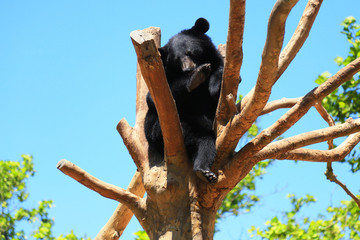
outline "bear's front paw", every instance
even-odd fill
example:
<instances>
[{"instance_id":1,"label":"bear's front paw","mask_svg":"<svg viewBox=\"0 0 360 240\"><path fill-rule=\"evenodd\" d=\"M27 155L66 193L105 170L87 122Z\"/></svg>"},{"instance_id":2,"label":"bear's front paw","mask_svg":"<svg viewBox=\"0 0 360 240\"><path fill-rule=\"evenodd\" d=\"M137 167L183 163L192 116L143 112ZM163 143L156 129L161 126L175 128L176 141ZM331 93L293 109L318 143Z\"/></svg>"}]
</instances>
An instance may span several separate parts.
<instances>
[{"instance_id":1,"label":"bear's front paw","mask_svg":"<svg viewBox=\"0 0 360 240\"><path fill-rule=\"evenodd\" d=\"M216 174L212 172L209 170L198 170L197 169L196 174L199 178L212 184L215 184L217 182L217 178Z\"/></svg>"},{"instance_id":2,"label":"bear's front paw","mask_svg":"<svg viewBox=\"0 0 360 240\"><path fill-rule=\"evenodd\" d=\"M190 80L187 87L188 92L191 92L198 87L207 80L210 75L211 71L211 64L207 63L205 63L196 68L192 73Z\"/></svg>"}]
</instances>

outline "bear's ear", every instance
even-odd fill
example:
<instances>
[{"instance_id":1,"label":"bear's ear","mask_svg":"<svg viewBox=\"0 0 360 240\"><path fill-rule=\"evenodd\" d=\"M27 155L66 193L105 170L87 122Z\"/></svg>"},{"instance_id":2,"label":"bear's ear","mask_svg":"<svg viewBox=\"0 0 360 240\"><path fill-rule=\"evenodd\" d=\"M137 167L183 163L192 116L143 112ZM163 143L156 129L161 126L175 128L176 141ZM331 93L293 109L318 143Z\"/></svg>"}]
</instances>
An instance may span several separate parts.
<instances>
[{"instance_id":1,"label":"bear's ear","mask_svg":"<svg viewBox=\"0 0 360 240\"><path fill-rule=\"evenodd\" d=\"M193 27L191 28L194 30L204 34L205 33L209 30L209 22L204 18L198 18L195 23Z\"/></svg>"},{"instance_id":2,"label":"bear's ear","mask_svg":"<svg viewBox=\"0 0 360 240\"><path fill-rule=\"evenodd\" d=\"M163 61L164 63L167 58L168 52L166 47L164 46L165 47L158 48L158 50L160 53L162 61Z\"/></svg>"}]
</instances>

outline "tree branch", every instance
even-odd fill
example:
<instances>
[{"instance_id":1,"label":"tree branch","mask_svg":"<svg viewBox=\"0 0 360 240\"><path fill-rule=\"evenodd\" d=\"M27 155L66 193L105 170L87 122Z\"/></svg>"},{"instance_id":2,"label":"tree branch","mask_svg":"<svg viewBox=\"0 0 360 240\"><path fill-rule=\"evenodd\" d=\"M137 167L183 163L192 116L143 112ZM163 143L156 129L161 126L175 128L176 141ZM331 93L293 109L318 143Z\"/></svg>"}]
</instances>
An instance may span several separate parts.
<instances>
[{"instance_id":1,"label":"tree branch","mask_svg":"<svg viewBox=\"0 0 360 240\"><path fill-rule=\"evenodd\" d=\"M144 122L145 118L148 108L146 101L146 96L149 91L147 86L141 73L140 67L138 63L137 65L136 80L136 120L134 128L135 128L139 131L138 134L141 140L144 141L144 144L147 143L144 131ZM150 27L145 29L141 31L143 31L151 35L151 36L154 40L156 47L158 48L160 47L161 31L159 27Z\"/></svg>"},{"instance_id":2,"label":"tree branch","mask_svg":"<svg viewBox=\"0 0 360 240\"><path fill-rule=\"evenodd\" d=\"M255 153L254 157L257 161L272 158L286 152L299 148L317 143L323 142L328 140L349 135L360 131L360 119L356 120L350 118L343 124L322 129L304 133L275 142L268 145L256 154Z\"/></svg>"},{"instance_id":3,"label":"tree branch","mask_svg":"<svg viewBox=\"0 0 360 240\"><path fill-rule=\"evenodd\" d=\"M137 56L142 75L148 87L155 104L158 114L163 136L165 152L168 163L172 163L182 165L183 163L182 158L176 158L176 156L186 156L186 151L183 139L182 132L177 111L176 106L169 88L160 56L151 35L143 31L138 30L132 32L130 34Z\"/></svg>"},{"instance_id":4,"label":"tree branch","mask_svg":"<svg viewBox=\"0 0 360 240\"><path fill-rule=\"evenodd\" d=\"M134 128L138 127L140 132L141 130L144 139L145 139L144 128L144 122L145 118L148 108L146 101L146 96L149 91L147 86L141 73L140 67L138 63L137 65L136 80L136 120ZM161 31L159 27L150 27L143 30L141 30L151 35L154 40L156 47L158 48L160 47Z\"/></svg>"},{"instance_id":5,"label":"tree branch","mask_svg":"<svg viewBox=\"0 0 360 240\"><path fill-rule=\"evenodd\" d=\"M359 133L353 134L348 137L342 144L335 148L330 150L324 150L302 149L297 149L287 152L276 155L270 156L268 157L280 160L295 160L313 162L332 162L339 161L343 160L345 156L347 156L350 152L360 141L360 135Z\"/></svg>"},{"instance_id":6,"label":"tree branch","mask_svg":"<svg viewBox=\"0 0 360 240\"><path fill-rule=\"evenodd\" d=\"M284 98L277 100L272 101L266 104L266 105L261 113L261 115L264 115L279 109L284 108L290 108L294 106L301 98L299 97L300 98L295 98L287 99L289 98Z\"/></svg>"},{"instance_id":7,"label":"tree branch","mask_svg":"<svg viewBox=\"0 0 360 240\"><path fill-rule=\"evenodd\" d=\"M99 232L95 238L95 240L117 240L122 234L131 219L133 215L132 211L124 205L120 203L109 220ZM137 171L134 175L127 189L130 192L140 197L144 196L145 191L144 187L142 183L141 176L140 172Z\"/></svg>"},{"instance_id":8,"label":"tree branch","mask_svg":"<svg viewBox=\"0 0 360 240\"><path fill-rule=\"evenodd\" d=\"M336 157L332 156L329 156L327 163L327 169L325 173L326 176L328 180L337 184L356 202L359 207L360 207L360 199L359 199L346 187L347 186L340 181L339 181L333 171L332 165L332 161L329 161L329 159L334 159L340 160L344 159L346 155L348 155L355 145L360 141L360 135L359 133L351 137L354 139L353 144L354 145L347 146L347 148L345 152ZM323 118L330 126L334 126L335 124L334 120L322 105L319 101L315 105L316 108L319 113ZM332 140L329 140L328 143L329 149L333 149L334 145Z\"/></svg>"},{"instance_id":9,"label":"tree branch","mask_svg":"<svg viewBox=\"0 0 360 240\"><path fill-rule=\"evenodd\" d=\"M279 78L289 65L303 45L307 38L321 6L323 0L309 0L306 6L302 16L296 29L292 37L289 42L281 53L279 61L279 65L278 69L277 78Z\"/></svg>"},{"instance_id":10,"label":"tree branch","mask_svg":"<svg viewBox=\"0 0 360 240\"><path fill-rule=\"evenodd\" d=\"M220 131L218 128L220 123L223 127L234 114L231 109L226 100L226 96L232 94L236 100L237 90L239 82L240 70L242 64L243 54L242 48L244 28L245 18L245 0L230 0L229 21L228 32L226 46L225 62L224 69L221 92L217 109L215 121L215 127Z\"/></svg>"},{"instance_id":11,"label":"tree branch","mask_svg":"<svg viewBox=\"0 0 360 240\"><path fill-rule=\"evenodd\" d=\"M329 125L330 126L335 126L335 123L333 119L327 111L322 105L321 102L316 102L315 105L315 107L318 112L321 116ZM328 149L333 149L334 147L333 141L332 139L328 141Z\"/></svg>"},{"instance_id":12,"label":"tree branch","mask_svg":"<svg viewBox=\"0 0 360 240\"><path fill-rule=\"evenodd\" d=\"M342 183L342 182L338 180L336 176L333 172L333 170L331 166L331 164L329 168L328 166L326 173L325 171L325 174L328 180L331 180L329 181L334 182L340 186L355 202L358 206L360 209L360 199L355 196L346 186L346 185Z\"/></svg>"},{"instance_id":13,"label":"tree branch","mask_svg":"<svg viewBox=\"0 0 360 240\"><path fill-rule=\"evenodd\" d=\"M230 121L217 139L218 159L224 159L231 155L234 151L239 140L246 132L260 115L268 100L270 95L272 86L275 82L278 69L279 57L283 42L285 30L285 22L291 10L298 1L299 0L278 0L275 5L270 16L268 27L268 33L262 56L262 60L258 77L254 90L250 92L251 95L243 110Z\"/></svg>"},{"instance_id":14,"label":"tree branch","mask_svg":"<svg viewBox=\"0 0 360 240\"><path fill-rule=\"evenodd\" d=\"M127 148L134 162L141 173L142 174L147 170L149 165L148 162L148 157L147 148L144 148L144 142L140 140L139 134L137 133L141 132L134 129L136 128L132 128L128 123L124 117L118 124L117 126L117 130L121 136L125 145Z\"/></svg>"},{"instance_id":15,"label":"tree branch","mask_svg":"<svg viewBox=\"0 0 360 240\"><path fill-rule=\"evenodd\" d=\"M63 159L58 162L57 167L60 171L77 181L88 188L96 192L104 197L115 200L122 203L128 207L138 218L144 215L144 209L141 205L141 198L121 188L111 184L102 181L98 179L86 172L82 169L69 161L64 159Z\"/></svg>"}]
</instances>

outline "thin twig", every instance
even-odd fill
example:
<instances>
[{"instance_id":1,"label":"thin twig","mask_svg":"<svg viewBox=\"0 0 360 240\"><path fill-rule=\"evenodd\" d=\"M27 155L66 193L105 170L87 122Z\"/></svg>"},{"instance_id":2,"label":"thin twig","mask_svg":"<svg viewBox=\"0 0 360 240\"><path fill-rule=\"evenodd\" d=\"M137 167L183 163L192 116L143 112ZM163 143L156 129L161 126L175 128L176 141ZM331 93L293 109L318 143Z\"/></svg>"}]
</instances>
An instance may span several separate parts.
<instances>
[{"instance_id":1,"label":"thin twig","mask_svg":"<svg viewBox=\"0 0 360 240\"><path fill-rule=\"evenodd\" d=\"M323 119L327 122L329 126L335 126L335 123L332 117L331 116L323 106L322 106L321 102L316 102L314 106ZM329 140L328 143L328 149L330 149L334 148L333 140Z\"/></svg>"},{"instance_id":2,"label":"thin twig","mask_svg":"<svg viewBox=\"0 0 360 240\"><path fill-rule=\"evenodd\" d=\"M355 196L347 187L347 186L337 179L336 175L333 172L333 168L332 170L331 164L329 168L328 166L326 173L325 171L325 174L328 180L337 184L355 201L359 208L360 208L360 199Z\"/></svg>"}]
</instances>

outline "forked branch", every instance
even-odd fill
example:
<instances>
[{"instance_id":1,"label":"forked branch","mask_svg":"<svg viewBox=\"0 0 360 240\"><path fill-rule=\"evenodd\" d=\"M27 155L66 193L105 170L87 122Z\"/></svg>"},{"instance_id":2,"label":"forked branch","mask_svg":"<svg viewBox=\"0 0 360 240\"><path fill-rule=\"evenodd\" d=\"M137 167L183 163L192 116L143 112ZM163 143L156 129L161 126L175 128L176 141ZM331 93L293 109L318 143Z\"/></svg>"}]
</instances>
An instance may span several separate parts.
<instances>
[{"instance_id":1,"label":"forked branch","mask_svg":"<svg viewBox=\"0 0 360 240\"><path fill-rule=\"evenodd\" d=\"M264 47L260 69L256 85L250 97L243 110L230 121L217 140L218 158L222 159L227 157L232 154L239 140L246 132L260 115L268 100L271 92L272 87L275 82L278 69L279 57L283 42L285 30L285 24L287 17L292 9L299 0L278 0L275 5L270 16L268 27L268 32L266 42Z\"/></svg>"},{"instance_id":2,"label":"forked branch","mask_svg":"<svg viewBox=\"0 0 360 240\"><path fill-rule=\"evenodd\" d=\"M148 156L147 149L144 148L144 144L143 143L140 139L138 131L134 128L131 127L128 123L124 117L118 124L117 126L117 130L121 136L125 145L127 148L134 162L141 173L142 175L148 168Z\"/></svg>"},{"instance_id":3,"label":"forked branch","mask_svg":"<svg viewBox=\"0 0 360 240\"><path fill-rule=\"evenodd\" d=\"M355 196L347 187L347 186L337 179L337 178L333 172L333 171L333 170L330 164L330 167L328 167L326 172L325 173L325 174L328 180L337 184L353 199L360 209L360 199Z\"/></svg>"}]
</instances>

